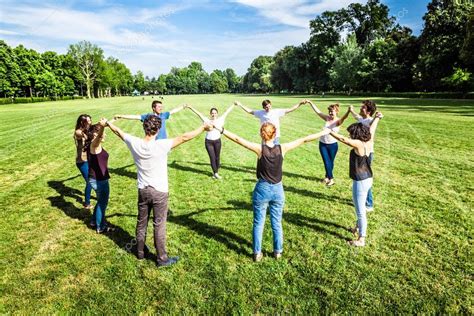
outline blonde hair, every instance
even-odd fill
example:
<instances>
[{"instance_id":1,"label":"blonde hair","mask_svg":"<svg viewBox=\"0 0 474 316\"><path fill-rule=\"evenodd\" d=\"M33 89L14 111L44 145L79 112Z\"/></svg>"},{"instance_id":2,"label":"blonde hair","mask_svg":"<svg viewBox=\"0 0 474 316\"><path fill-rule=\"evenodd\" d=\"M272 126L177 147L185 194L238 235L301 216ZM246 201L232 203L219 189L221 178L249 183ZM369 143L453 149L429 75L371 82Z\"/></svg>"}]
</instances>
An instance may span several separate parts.
<instances>
[{"instance_id":1,"label":"blonde hair","mask_svg":"<svg viewBox=\"0 0 474 316\"><path fill-rule=\"evenodd\" d=\"M270 122L266 122L262 124L260 130L260 134L262 138L264 141L268 141L274 138L276 133L276 129L275 125Z\"/></svg>"},{"instance_id":2,"label":"blonde hair","mask_svg":"<svg viewBox=\"0 0 474 316\"><path fill-rule=\"evenodd\" d=\"M337 104L332 104L328 107L328 111L329 110L333 109L336 113L339 113L339 104L335 103Z\"/></svg>"}]
</instances>

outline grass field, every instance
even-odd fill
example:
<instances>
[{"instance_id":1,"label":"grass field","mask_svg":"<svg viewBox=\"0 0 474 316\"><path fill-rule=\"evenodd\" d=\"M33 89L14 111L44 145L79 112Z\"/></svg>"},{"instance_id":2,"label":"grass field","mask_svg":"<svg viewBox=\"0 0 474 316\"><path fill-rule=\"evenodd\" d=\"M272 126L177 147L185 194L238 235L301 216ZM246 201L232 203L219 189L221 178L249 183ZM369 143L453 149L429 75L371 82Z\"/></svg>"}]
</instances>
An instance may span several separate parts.
<instances>
[{"instance_id":1,"label":"grass field","mask_svg":"<svg viewBox=\"0 0 474 316\"><path fill-rule=\"evenodd\" d=\"M80 208L84 183L75 165L75 151L72 135L77 115L88 112L95 120L102 116L110 118L115 114L139 114L149 111L151 98L127 98L10 105L0 107L0 228L1 313L44 314L72 312L109 314L114 313L265 313L454 313L473 314L473 283L474 101L450 100L375 99L385 117L380 123L376 141L374 167L375 212L369 213L368 245L362 249L349 248L345 243L352 235L345 229L354 223L355 216L351 200L351 181L348 176L348 148L340 143L335 169L336 185L328 189L320 183L324 170L316 142L304 145L285 156L283 181L286 195L283 223L285 242L283 260L271 259L271 231L268 220L264 232L264 261L256 264L251 261L251 194L255 181L256 155L227 140L223 141L221 181L212 180L203 136L177 148L169 155L170 206L175 215L168 220L168 253L182 257L176 266L158 269L152 260L139 261L128 250L134 237L137 210L136 173L131 155L125 145L109 131L104 146L110 154L111 192L107 220L118 228L113 234L101 235L86 227L91 213ZM204 113L214 104L222 110L235 99L257 109L265 96L214 95L165 96L166 109L170 110L181 102L191 103ZM306 106L282 118L282 143L318 131L324 123ZM258 143L258 121L237 108L227 118L226 128ZM201 122L187 109L178 113L168 123L168 134L172 136L196 128ZM337 100L346 109L348 104L360 105L361 98L313 98L322 109ZM289 106L308 96L270 96L276 108ZM141 123L134 121L120 121L117 125L127 132L142 136ZM154 250L150 223L147 244Z\"/></svg>"}]
</instances>

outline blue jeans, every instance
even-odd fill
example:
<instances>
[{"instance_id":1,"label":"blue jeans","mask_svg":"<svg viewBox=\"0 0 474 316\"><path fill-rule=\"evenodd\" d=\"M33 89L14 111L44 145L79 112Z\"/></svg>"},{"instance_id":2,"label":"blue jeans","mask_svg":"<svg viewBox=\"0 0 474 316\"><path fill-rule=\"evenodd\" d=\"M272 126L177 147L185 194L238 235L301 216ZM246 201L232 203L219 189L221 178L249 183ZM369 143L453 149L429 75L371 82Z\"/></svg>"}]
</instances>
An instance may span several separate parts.
<instances>
[{"instance_id":1,"label":"blue jeans","mask_svg":"<svg viewBox=\"0 0 474 316\"><path fill-rule=\"evenodd\" d=\"M368 192L366 203L366 207L369 208L373 208L373 199L372 188L370 188ZM369 158L369 163L371 164L374 158L374 153L370 153Z\"/></svg>"},{"instance_id":2,"label":"blue jeans","mask_svg":"<svg viewBox=\"0 0 474 316\"><path fill-rule=\"evenodd\" d=\"M76 165L80 171L86 183L85 191L84 204L85 205L90 205L91 193L92 188L89 182L89 176L88 178L89 168L87 160L86 162L78 163L76 163Z\"/></svg>"},{"instance_id":3,"label":"blue jeans","mask_svg":"<svg viewBox=\"0 0 474 316\"><path fill-rule=\"evenodd\" d=\"M97 230L101 230L105 228L105 213L107 208L109 197L110 190L109 185L109 180L97 180L90 177L89 182L96 193L97 199L97 203L94 209L94 212L92 216L92 221L96 220L95 221Z\"/></svg>"},{"instance_id":4,"label":"blue jeans","mask_svg":"<svg viewBox=\"0 0 474 316\"><path fill-rule=\"evenodd\" d=\"M338 144L337 142L332 144L327 144L320 142L319 143L319 147L320 153L322 157L325 169L326 175L325 173L325 177L329 179L333 179L333 176L334 162L338 149Z\"/></svg>"},{"instance_id":5,"label":"blue jeans","mask_svg":"<svg viewBox=\"0 0 474 316\"><path fill-rule=\"evenodd\" d=\"M369 178L364 180L358 181L353 180L352 191L353 202L354 204L357 217L357 225L359 232L359 237L366 237L367 227L367 221L365 201L367 200L368 192L371 187L373 182L373 178Z\"/></svg>"},{"instance_id":6,"label":"blue jeans","mask_svg":"<svg viewBox=\"0 0 474 316\"><path fill-rule=\"evenodd\" d=\"M261 179L256 184L253 193L252 202L254 218L253 219L253 250L254 254L261 253L261 249L263 232L267 208L270 210L270 219L273 235L273 249L275 253L281 253L283 250L283 240L282 219L283 209L285 198L282 183L273 184Z\"/></svg>"}]
</instances>

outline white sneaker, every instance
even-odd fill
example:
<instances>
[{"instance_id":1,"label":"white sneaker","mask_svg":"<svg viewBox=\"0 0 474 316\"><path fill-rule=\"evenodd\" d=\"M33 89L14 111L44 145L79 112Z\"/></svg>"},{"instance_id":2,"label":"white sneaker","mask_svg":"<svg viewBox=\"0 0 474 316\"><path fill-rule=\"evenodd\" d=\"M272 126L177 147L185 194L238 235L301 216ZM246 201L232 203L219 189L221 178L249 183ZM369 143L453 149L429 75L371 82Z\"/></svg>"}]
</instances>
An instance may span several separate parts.
<instances>
[{"instance_id":1,"label":"white sneaker","mask_svg":"<svg viewBox=\"0 0 474 316\"><path fill-rule=\"evenodd\" d=\"M374 211L374 208L372 207L367 207L366 210L366 212L370 212Z\"/></svg>"},{"instance_id":2,"label":"white sneaker","mask_svg":"<svg viewBox=\"0 0 474 316\"><path fill-rule=\"evenodd\" d=\"M217 173L215 173L213 177L216 179L222 179L222 177Z\"/></svg>"}]
</instances>

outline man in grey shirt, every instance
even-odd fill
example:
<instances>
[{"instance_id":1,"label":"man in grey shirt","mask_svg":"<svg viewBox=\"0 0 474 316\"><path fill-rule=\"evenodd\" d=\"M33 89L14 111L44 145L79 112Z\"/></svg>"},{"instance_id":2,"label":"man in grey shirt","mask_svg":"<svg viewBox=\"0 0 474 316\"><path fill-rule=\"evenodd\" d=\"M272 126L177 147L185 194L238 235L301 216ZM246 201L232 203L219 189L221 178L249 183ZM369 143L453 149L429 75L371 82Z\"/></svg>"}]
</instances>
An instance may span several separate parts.
<instances>
[{"instance_id":1,"label":"man in grey shirt","mask_svg":"<svg viewBox=\"0 0 474 316\"><path fill-rule=\"evenodd\" d=\"M137 248L137 255L138 259L143 259L145 255L144 251L146 238L146 233L150 211L153 210L154 243L157 254L157 262L158 266L168 266L174 264L178 261L179 257L168 257L166 250L166 225L168 205L168 180L167 157L170 150L194 138L206 130L212 129L212 125L204 124L196 130L185 133L177 137L170 139L156 139L156 135L158 134L161 127L161 118L152 115L144 119L143 126L145 134L145 138L139 138L125 133L115 126L110 122L107 124L113 132L125 142L132 154L137 170L138 196L138 212L136 232Z\"/></svg>"}]
</instances>

